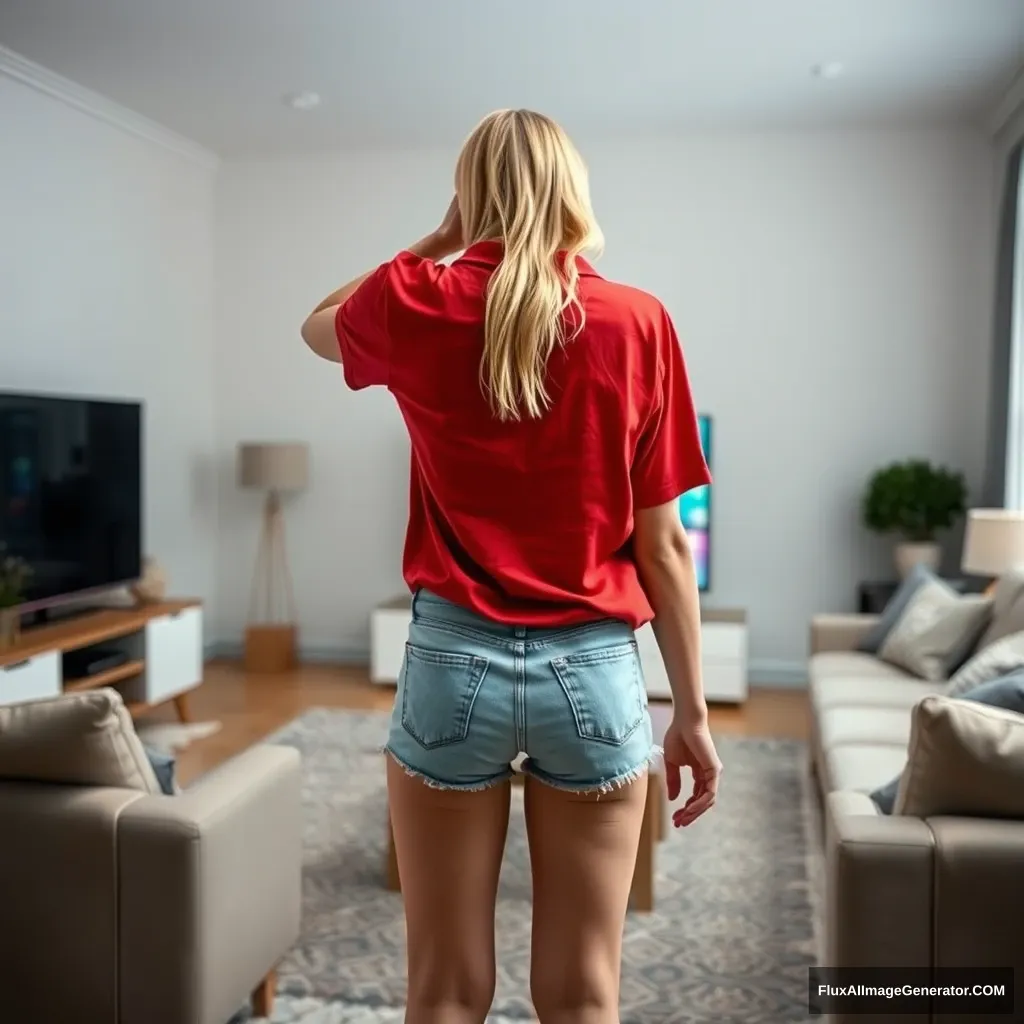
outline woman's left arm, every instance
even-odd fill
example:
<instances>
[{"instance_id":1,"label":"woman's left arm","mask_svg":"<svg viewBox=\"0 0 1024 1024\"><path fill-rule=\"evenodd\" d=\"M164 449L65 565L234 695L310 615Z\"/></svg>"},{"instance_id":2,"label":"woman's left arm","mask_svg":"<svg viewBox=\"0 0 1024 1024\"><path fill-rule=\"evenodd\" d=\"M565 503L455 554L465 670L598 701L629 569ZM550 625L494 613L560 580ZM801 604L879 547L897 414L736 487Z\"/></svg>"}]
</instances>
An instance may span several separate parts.
<instances>
[{"instance_id":1,"label":"woman's left arm","mask_svg":"<svg viewBox=\"0 0 1024 1024\"><path fill-rule=\"evenodd\" d=\"M333 362L342 362L336 324L338 309L375 270L372 269L342 286L323 299L306 319L301 328L301 336L309 348L320 357ZM441 260L462 249L461 225L456 206L454 219L451 209L440 227L405 250L425 259Z\"/></svg>"}]
</instances>

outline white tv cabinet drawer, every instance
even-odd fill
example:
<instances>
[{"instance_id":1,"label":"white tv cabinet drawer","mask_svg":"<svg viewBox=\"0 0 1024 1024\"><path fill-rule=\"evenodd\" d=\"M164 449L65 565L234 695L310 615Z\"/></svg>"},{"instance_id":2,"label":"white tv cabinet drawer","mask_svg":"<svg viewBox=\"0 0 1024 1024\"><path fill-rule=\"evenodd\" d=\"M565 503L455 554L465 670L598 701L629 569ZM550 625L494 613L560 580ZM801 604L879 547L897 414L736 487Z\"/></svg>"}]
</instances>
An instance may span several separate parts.
<instances>
[{"instance_id":1,"label":"white tv cabinet drawer","mask_svg":"<svg viewBox=\"0 0 1024 1024\"><path fill-rule=\"evenodd\" d=\"M189 607L179 611L151 619L145 624L145 666L143 699L150 704L162 703L198 686L203 679L202 640L202 608Z\"/></svg>"},{"instance_id":2,"label":"white tv cabinet drawer","mask_svg":"<svg viewBox=\"0 0 1024 1024\"><path fill-rule=\"evenodd\" d=\"M55 698L62 692L62 674L59 654L55 650L33 656L22 661L0 667L0 704L13 704Z\"/></svg>"}]
</instances>

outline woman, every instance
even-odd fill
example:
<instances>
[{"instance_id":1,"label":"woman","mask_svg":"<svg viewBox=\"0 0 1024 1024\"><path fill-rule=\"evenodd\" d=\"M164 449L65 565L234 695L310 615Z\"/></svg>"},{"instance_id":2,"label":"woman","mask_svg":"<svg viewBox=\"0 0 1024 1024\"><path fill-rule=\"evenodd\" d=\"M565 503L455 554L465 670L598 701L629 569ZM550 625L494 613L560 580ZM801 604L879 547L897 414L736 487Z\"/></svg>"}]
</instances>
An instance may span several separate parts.
<instances>
[{"instance_id":1,"label":"woman","mask_svg":"<svg viewBox=\"0 0 1024 1024\"><path fill-rule=\"evenodd\" d=\"M398 402L412 442L411 496L403 575L414 596L412 624L386 751L389 803L407 920L409 985L407 1019L412 1024L482 1022L495 993L495 895L509 815L511 762L525 752L525 807L534 885L531 993L541 1024L617 1022L621 942L654 745L633 630L651 619L673 689L674 716L664 742L669 797L680 796L682 766L693 771L693 791L672 819L687 826L714 804L721 768L710 735L700 676L698 597L691 555L678 513L678 495L709 482L683 358L669 315L653 296L603 279L580 254L601 244L584 166L566 135L548 117L522 110L494 112L473 131L457 160L456 195L440 227L383 265L331 293L304 322L302 337L319 356L341 363L349 387L387 386ZM437 262L465 249L449 267Z\"/></svg>"}]
</instances>

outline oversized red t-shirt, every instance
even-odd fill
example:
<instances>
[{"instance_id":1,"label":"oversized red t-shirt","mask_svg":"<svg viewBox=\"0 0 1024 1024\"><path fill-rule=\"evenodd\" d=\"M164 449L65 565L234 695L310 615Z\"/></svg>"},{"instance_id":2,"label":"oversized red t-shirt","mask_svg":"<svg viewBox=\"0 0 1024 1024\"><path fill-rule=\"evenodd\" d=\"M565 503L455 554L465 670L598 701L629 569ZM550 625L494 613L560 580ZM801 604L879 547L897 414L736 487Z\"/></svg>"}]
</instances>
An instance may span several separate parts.
<instances>
[{"instance_id":1,"label":"oversized red t-shirt","mask_svg":"<svg viewBox=\"0 0 1024 1024\"><path fill-rule=\"evenodd\" d=\"M579 292L585 313L585 329L566 345L555 348L547 366L547 389L553 404L541 418L502 422L493 414L480 386L486 286L503 253L499 242L476 243L448 267L404 252L375 270L338 310L336 325L345 379L351 389L385 385L394 395L409 432L412 447L410 505L403 564L405 581L413 591L422 587L500 623L559 627L611 616L637 627L653 617L630 552L635 510L660 505L710 481L682 352L673 325L661 303L646 293L605 279L581 258Z\"/></svg>"}]
</instances>

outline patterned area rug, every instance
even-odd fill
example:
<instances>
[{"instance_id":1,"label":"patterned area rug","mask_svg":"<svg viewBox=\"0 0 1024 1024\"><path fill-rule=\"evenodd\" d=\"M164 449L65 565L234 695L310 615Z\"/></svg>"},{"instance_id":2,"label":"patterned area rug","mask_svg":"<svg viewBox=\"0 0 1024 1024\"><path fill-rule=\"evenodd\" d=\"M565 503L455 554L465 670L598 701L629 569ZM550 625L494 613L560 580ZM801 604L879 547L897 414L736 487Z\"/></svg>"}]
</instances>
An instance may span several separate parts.
<instances>
[{"instance_id":1,"label":"patterned area rug","mask_svg":"<svg viewBox=\"0 0 1024 1024\"><path fill-rule=\"evenodd\" d=\"M625 932L621 1018L624 1024L728 1024L781 1024L806 1020L807 968L816 960L814 824L806 770L806 749L802 743L781 740L721 737L718 749L727 769L716 811L683 832L672 832L658 848L654 913L629 915ZM304 911L302 939L280 968L280 997L273 1019L276 1024L367 1024L400 1021L405 992L404 929L400 896L384 889L386 821L384 763L378 752L386 734L387 715L316 709L303 715L270 740L298 747L304 758L305 848ZM529 998L530 875L520 790L516 786L497 911L499 978L492 1019L533 1019Z\"/></svg>"}]
</instances>

